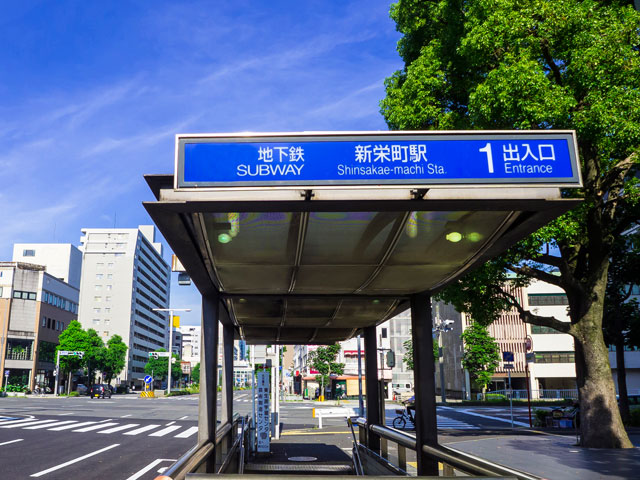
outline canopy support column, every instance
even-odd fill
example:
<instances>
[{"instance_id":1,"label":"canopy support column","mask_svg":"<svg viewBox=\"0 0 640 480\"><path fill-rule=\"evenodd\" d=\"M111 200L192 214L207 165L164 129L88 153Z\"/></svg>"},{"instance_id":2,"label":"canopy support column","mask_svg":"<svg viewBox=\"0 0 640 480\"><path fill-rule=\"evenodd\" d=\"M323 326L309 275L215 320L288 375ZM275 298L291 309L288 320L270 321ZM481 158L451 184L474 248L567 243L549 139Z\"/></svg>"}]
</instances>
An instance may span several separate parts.
<instances>
[{"instance_id":1,"label":"canopy support column","mask_svg":"<svg viewBox=\"0 0 640 480\"><path fill-rule=\"evenodd\" d=\"M372 326L363 329L364 337L365 354L366 406L366 419L368 425L380 425L381 420L380 415L380 403L378 383L377 350L376 327ZM367 447L377 453L380 451L380 437L370 431L367 434Z\"/></svg>"},{"instance_id":2,"label":"canopy support column","mask_svg":"<svg viewBox=\"0 0 640 480\"><path fill-rule=\"evenodd\" d=\"M415 411L415 420L417 448L417 476L438 476L438 462L430 458L422 452L421 445L437 445L436 399L435 384L435 367L433 353L432 320L430 295L426 294L413 294L411 298L411 315L414 373Z\"/></svg>"},{"instance_id":3,"label":"canopy support column","mask_svg":"<svg viewBox=\"0 0 640 480\"><path fill-rule=\"evenodd\" d=\"M222 404L221 423L223 424L231 420L233 416L233 387L234 383L233 370L234 358L233 360L234 337L234 328L232 324L225 324L223 327L223 363Z\"/></svg>"},{"instance_id":4,"label":"canopy support column","mask_svg":"<svg viewBox=\"0 0 640 480\"><path fill-rule=\"evenodd\" d=\"M219 301L218 294L202 297L201 344L201 361L200 384L198 432L198 443L212 442L215 446L217 420L216 415L217 400L218 352L219 337L218 333L219 311ZM212 453L204 466L204 473L214 473L215 467L215 453Z\"/></svg>"}]
</instances>

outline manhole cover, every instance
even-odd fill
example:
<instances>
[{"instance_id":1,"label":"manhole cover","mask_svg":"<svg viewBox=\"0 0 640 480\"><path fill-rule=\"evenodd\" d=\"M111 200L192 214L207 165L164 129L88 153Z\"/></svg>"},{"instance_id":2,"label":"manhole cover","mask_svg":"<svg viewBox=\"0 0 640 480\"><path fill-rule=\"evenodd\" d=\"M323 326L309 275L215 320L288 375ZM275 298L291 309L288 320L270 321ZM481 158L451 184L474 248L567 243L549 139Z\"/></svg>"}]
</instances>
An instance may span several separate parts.
<instances>
[{"instance_id":1,"label":"manhole cover","mask_svg":"<svg viewBox=\"0 0 640 480\"><path fill-rule=\"evenodd\" d=\"M299 456L295 457L289 457L288 459L289 461L300 462L310 462L315 461L318 459L316 457L308 456Z\"/></svg>"}]
</instances>

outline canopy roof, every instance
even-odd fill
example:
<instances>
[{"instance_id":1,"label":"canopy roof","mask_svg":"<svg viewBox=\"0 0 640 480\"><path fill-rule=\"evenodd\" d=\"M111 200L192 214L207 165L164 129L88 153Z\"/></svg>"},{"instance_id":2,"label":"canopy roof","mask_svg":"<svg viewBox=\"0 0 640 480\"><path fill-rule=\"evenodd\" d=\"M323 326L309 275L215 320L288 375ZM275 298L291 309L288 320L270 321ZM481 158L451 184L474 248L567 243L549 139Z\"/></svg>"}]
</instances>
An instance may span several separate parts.
<instances>
[{"instance_id":1,"label":"canopy roof","mask_svg":"<svg viewBox=\"0 0 640 480\"><path fill-rule=\"evenodd\" d=\"M251 343L330 343L351 338L361 328L378 324L408 308L410 294L436 291L474 266L497 254L576 204L576 200L560 199L558 188L460 189L429 191L420 199L410 189L389 191L359 190L348 199L344 191L321 191L316 199L296 190L274 190L266 192L184 192L174 190L172 175L151 175L146 178L158 201L144 203L145 207L203 295L221 294L227 309L222 319L237 325L239 335Z\"/></svg>"}]
</instances>

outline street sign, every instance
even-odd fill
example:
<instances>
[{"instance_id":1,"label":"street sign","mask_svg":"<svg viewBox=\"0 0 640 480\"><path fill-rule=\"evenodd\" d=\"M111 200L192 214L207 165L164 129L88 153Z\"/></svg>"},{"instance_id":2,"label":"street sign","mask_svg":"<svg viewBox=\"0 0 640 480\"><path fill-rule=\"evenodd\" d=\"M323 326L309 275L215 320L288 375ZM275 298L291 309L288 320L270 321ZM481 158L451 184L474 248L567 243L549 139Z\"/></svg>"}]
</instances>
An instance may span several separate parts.
<instances>
[{"instance_id":1,"label":"street sign","mask_svg":"<svg viewBox=\"0 0 640 480\"><path fill-rule=\"evenodd\" d=\"M506 352L502 352L503 362L514 362L514 354L513 352L505 351Z\"/></svg>"},{"instance_id":2,"label":"street sign","mask_svg":"<svg viewBox=\"0 0 640 480\"><path fill-rule=\"evenodd\" d=\"M171 353L167 352L148 352L150 358L159 359L157 358L164 357L169 357Z\"/></svg>"},{"instance_id":3,"label":"street sign","mask_svg":"<svg viewBox=\"0 0 640 480\"><path fill-rule=\"evenodd\" d=\"M5 375L7 378L10 374L10 370L5 370L4 376Z\"/></svg>"},{"instance_id":4,"label":"street sign","mask_svg":"<svg viewBox=\"0 0 640 480\"><path fill-rule=\"evenodd\" d=\"M533 349L533 343L532 338L531 336L527 336L525 339L525 348L527 352L531 352Z\"/></svg>"},{"instance_id":5,"label":"street sign","mask_svg":"<svg viewBox=\"0 0 640 480\"><path fill-rule=\"evenodd\" d=\"M518 184L578 187L582 185L576 146L575 131L523 131L501 132L468 131L464 132L361 132L235 135L177 135L175 188L270 186L322 186L385 185L428 186Z\"/></svg>"},{"instance_id":6,"label":"street sign","mask_svg":"<svg viewBox=\"0 0 640 480\"><path fill-rule=\"evenodd\" d=\"M147 384L151 384L153 381L153 377L149 375L148 375L144 377L144 382Z\"/></svg>"},{"instance_id":7,"label":"street sign","mask_svg":"<svg viewBox=\"0 0 640 480\"><path fill-rule=\"evenodd\" d=\"M257 448L257 452L262 453L270 452L270 399L270 374L266 371L261 371L257 373L256 410L256 426Z\"/></svg>"}]
</instances>

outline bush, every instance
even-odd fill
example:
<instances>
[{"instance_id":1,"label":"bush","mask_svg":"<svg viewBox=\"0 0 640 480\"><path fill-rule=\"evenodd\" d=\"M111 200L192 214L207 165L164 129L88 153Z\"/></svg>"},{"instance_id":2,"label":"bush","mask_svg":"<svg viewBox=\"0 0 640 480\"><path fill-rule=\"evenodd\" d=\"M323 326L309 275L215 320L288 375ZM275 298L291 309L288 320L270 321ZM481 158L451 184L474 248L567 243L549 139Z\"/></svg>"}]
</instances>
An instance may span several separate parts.
<instances>
[{"instance_id":1,"label":"bush","mask_svg":"<svg viewBox=\"0 0 640 480\"><path fill-rule=\"evenodd\" d=\"M73 391L69 393L69 397L77 397L79 396L79 392L75 391Z\"/></svg>"},{"instance_id":2,"label":"bush","mask_svg":"<svg viewBox=\"0 0 640 480\"><path fill-rule=\"evenodd\" d=\"M550 416L550 411L545 409L533 409L534 419L534 426L539 427L545 427L546 425L546 418L549 414Z\"/></svg>"},{"instance_id":3,"label":"bush","mask_svg":"<svg viewBox=\"0 0 640 480\"><path fill-rule=\"evenodd\" d=\"M191 393L187 390L173 390L169 393L165 395L168 396L175 396L188 395Z\"/></svg>"},{"instance_id":4,"label":"bush","mask_svg":"<svg viewBox=\"0 0 640 480\"><path fill-rule=\"evenodd\" d=\"M630 417L629 426L636 427L640 427L640 408L636 409L632 409L630 413Z\"/></svg>"},{"instance_id":5,"label":"bush","mask_svg":"<svg viewBox=\"0 0 640 480\"><path fill-rule=\"evenodd\" d=\"M500 394L486 394L486 401L489 402L499 402L506 401L507 399L506 395Z\"/></svg>"}]
</instances>

